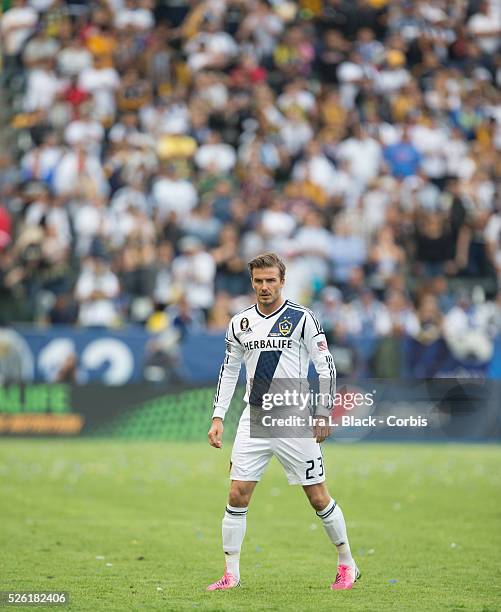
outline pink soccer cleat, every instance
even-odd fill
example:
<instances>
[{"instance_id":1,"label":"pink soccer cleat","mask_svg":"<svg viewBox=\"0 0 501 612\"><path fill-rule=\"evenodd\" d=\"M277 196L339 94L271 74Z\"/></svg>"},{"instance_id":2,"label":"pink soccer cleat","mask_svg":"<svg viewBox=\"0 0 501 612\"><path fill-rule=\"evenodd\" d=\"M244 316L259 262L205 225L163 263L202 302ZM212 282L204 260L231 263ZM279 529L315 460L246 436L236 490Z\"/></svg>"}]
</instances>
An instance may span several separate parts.
<instances>
[{"instance_id":1,"label":"pink soccer cleat","mask_svg":"<svg viewBox=\"0 0 501 612\"><path fill-rule=\"evenodd\" d=\"M225 573L221 579L214 583L209 585L206 590L208 591L223 590L234 588L240 586L240 581L234 576L230 572L225 571Z\"/></svg>"},{"instance_id":2,"label":"pink soccer cleat","mask_svg":"<svg viewBox=\"0 0 501 612\"><path fill-rule=\"evenodd\" d=\"M335 581L332 583L330 588L333 590L348 590L352 588L354 583L361 577L361 574L356 566L350 566L340 564L337 569L337 573Z\"/></svg>"}]
</instances>

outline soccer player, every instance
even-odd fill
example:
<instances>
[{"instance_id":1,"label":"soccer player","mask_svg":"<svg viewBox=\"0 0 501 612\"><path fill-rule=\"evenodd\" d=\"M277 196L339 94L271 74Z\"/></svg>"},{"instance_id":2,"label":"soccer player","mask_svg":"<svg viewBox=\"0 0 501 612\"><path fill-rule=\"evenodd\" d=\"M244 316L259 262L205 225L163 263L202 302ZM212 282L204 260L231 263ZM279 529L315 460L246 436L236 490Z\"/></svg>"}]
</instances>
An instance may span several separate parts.
<instances>
[{"instance_id":1,"label":"soccer player","mask_svg":"<svg viewBox=\"0 0 501 612\"><path fill-rule=\"evenodd\" d=\"M295 438L251 437L250 417L253 394L252 383L261 377L273 379L306 379L310 359L312 360L321 383L326 384L334 396L335 380L335 367L321 326L311 311L282 297L285 275L285 265L275 253L265 253L250 261L248 265L257 303L232 317L226 335L226 352L215 395L212 423L208 433L209 443L215 448L222 448L223 421L233 395L238 378L242 360L245 360L247 380L245 399L247 405L240 419L231 457L229 497L222 522L222 536L226 567L222 578L206 588L210 591L224 590L240 586L240 552L246 529L246 517L251 496L271 457L275 455L283 466L290 484L301 485L321 521L330 540L337 547L338 563L336 578L330 587L334 590L351 589L360 574L350 550L345 521L340 507L330 495L325 484L325 470L320 445L331 433L327 422L319 417L312 431L311 437Z\"/></svg>"}]
</instances>

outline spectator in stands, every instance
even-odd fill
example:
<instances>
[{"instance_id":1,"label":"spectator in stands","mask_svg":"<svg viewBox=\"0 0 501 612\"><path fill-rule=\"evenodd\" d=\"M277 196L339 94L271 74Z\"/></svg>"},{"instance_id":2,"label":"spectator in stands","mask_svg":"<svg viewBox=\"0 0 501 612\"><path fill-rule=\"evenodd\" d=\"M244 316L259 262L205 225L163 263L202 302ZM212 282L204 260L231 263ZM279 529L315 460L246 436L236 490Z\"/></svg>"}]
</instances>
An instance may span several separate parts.
<instances>
[{"instance_id":1,"label":"spectator in stands","mask_svg":"<svg viewBox=\"0 0 501 612\"><path fill-rule=\"evenodd\" d=\"M153 185L152 192L152 197L158 211L160 221L166 218L170 212L175 212L177 220L181 218L197 205L198 197L197 192L191 181L181 177L177 167L172 163L168 163L160 169L158 178Z\"/></svg>"},{"instance_id":2,"label":"spectator in stands","mask_svg":"<svg viewBox=\"0 0 501 612\"><path fill-rule=\"evenodd\" d=\"M372 284L381 288L385 286L389 278L401 270L405 261L405 255L404 251L395 241L395 237L391 227L383 227L379 230L368 256L368 263L372 266L373 274Z\"/></svg>"},{"instance_id":3,"label":"spectator in stands","mask_svg":"<svg viewBox=\"0 0 501 612\"><path fill-rule=\"evenodd\" d=\"M78 86L84 91L89 93L92 97L94 105L94 116L101 121L108 124L113 121L116 111L116 96L121 84L119 75L106 55L95 55L93 66L84 68L79 74Z\"/></svg>"},{"instance_id":4,"label":"spectator in stands","mask_svg":"<svg viewBox=\"0 0 501 612\"><path fill-rule=\"evenodd\" d=\"M65 131L64 136L66 143L72 147L77 145L81 145L90 153L98 156L101 154L101 150L104 137L104 130L102 124L94 119L92 114L93 108L90 103L80 105L78 117L69 123Z\"/></svg>"},{"instance_id":5,"label":"spectator in stands","mask_svg":"<svg viewBox=\"0 0 501 612\"><path fill-rule=\"evenodd\" d=\"M172 325L177 331L181 340L188 334L202 331L204 328L206 320L203 312L199 309L192 307L185 295L181 295L177 301L169 308L168 312L172 321Z\"/></svg>"},{"instance_id":6,"label":"spectator in stands","mask_svg":"<svg viewBox=\"0 0 501 612\"><path fill-rule=\"evenodd\" d=\"M236 161L236 155L233 147L222 142L221 137L217 132L214 131L207 134L204 144L198 148L194 158L197 165L201 170L209 170L215 173L221 174L225 174L231 171L235 165Z\"/></svg>"},{"instance_id":7,"label":"spectator in stands","mask_svg":"<svg viewBox=\"0 0 501 612\"><path fill-rule=\"evenodd\" d=\"M385 303L387 308L390 321L390 331L392 335L399 335L406 334L415 336L419 330L419 322L410 302L403 292L397 290L393 290L386 296Z\"/></svg>"},{"instance_id":8,"label":"spectator in stands","mask_svg":"<svg viewBox=\"0 0 501 612\"><path fill-rule=\"evenodd\" d=\"M484 234L487 255L491 266L496 272L498 279L498 283L501 283L501 197L497 195L496 211L489 219L485 227Z\"/></svg>"},{"instance_id":9,"label":"spectator in stands","mask_svg":"<svg viewBox=\"0 0 501 612\"><path fill-rule=\"evenodd\" d=\"M325 287L320 293L320 300L313 305L317 316L324 330L329 341L333 340L337 326L346 326L346 308L344 304L341 292L336 287Z\"/></svg>"},{"instance_id":10,"label":"spectator in stands","mask_svg":"<svg viewBox=\"0 0 501 612\"><path fill-rule=\"evenodd\" d=\"M204 245L199 239L192 236L187 236L180 240L179 246L180 254L173 260L172 267L174 282L184 289L186 293L186 299L189 305L194 308L200 309L207 314L214 301L214 281L216 268L212 255L204 250Z\"/></svg>"},{"instance_id":11,"label":"spectator in stands","mask_svg":"<svg viewBox=\"0 0 501 612\"><path fill-rule=\"evenodd\" d=\"M349 172L358 180L367 183L371 181L377 177L382 159L382 154L381 147L378 141L370 136L364 128L357 124L353 129L353 136L345 140L339 145L337 153L338 159L345 159L348 163Z\"/></svg>"},{"instance_id":12,"label":"spectator in stands","mask_svg":"<svg viewBox=\"0 0 501 612\"><path fill-rule=\"evenodd\" d=\"M422 159L421 155L412 143L408 125L404 125L402 136L399 142L387 146L384 151L384 158L388 165L392 174L397 178L402 179L406 177L413 176L418 173Z\"/></svg>"},{"instance_id":13,"label":"spectator in stands","mask_svg":"<svg viewBox=\"0 0 501 612\"><path fill-rule=\"evenodd\" d=\"M2 15L0 22L0 29L3 41L5 79L9 79L13 73L21 69L21 57L24 45L29 38L34 32L37 26L38 16L36 10L30 6L26 0L13 0L12 6Z\"/></svg>"},{"instance_id":14,"label":"spectator in stands","mask_svg":"<svg viewBox=\"0 0 501 612\"><path fill-rule=\"evenodd\" d=\"M231 318L229 315L230 298L228 294L224 292L218 292L216 295L215 300L207 316L207 328L212 331L225 332L227 329Z\"/></svg>"},{"instance_id":15,"label":"spectator in stands","mask_svg":"<svg viewBox=\"0 0 501 612\"><path fill-rule=\"evenodd\" d=\"M347 316L347 329L350 334L357 335L367 338L371 338L389 335L392 330L392 322L387 307L377 299L371 289L365 288L360 292L359 297L354 300L350 305Z\"/></svg>"},{"instance_id":16,"label":"spectator in stands","mask_svg":"<svg viewBox=\"0 0 501 612\"><path fill-rule=\"evenodd\" d=\"M219 245L211 251L212 256L216 265L215 287L218 292L222 291L232 296L248 294L250 290L250 285L246 263L240 253L239 236L238 231L236 226L228 223L222 227L219 236Z\"/></svg>"},{"instance_id":17,"label":"spectator in stands","mask_svg":"<svg viewBox=\"0 0 501 612\"><path fill-rule=\"evenodd\" d=\"M446 277L442 276L435 276L430 280L429 289L430 293L434 296L437 301L441 314L446 314L454 305L455 300L453 295L449 288Z\"/></svg>"},{"instance_id":18,"label":"spectator in stands","mask_svg":"<svg viewBox=\"0 0 501 612\"><path fill-rule=\"evenodd\" d=\"M95 154L89 152L82 143L78 143L70 150L66 150L54 171L52 182L53 188L57 196L69 199L73 197L79 197L98 194L104 196L109 195L109 185L106 179L101 162Z\"/></svg>"},{"instance_id":19,"label":"spectator in stands","mask_svg":"<svg viewBox=\"0 0 501 612\"><path fill-rule=\"evenodd\" d=\"M0 203L0 253L5 252L5 251L12 240L12 219L10 214L6 207Z\"/></svg>"},{"instance_id":20,"label":"spectator in stands","mask_svg":"<svg viewBox=\"0 0 501 612\"><path fill-rule=\"evenodd\" d=\"M456 246L453 242L452 235L443 215L439 213L422 213L418 215L416 227L416 261L424 266L424 272L427 277L431 277L454 271L455 267Z\"/></svg>"},{"instance_id":21,"label":"spectator in stands","mask_svg":"<svg viewBox=\"0 0 501 612\"><path fill-rule=\"evenodd\" d=\"M483 54L488 58L492 58L496 53L499 48L499 39L501 32L501 16L499 8L496 3L492 3L492 8L487 0L481 0L478 4L478 9L476 13L471 16L467 23L468 30L474 35Z\"/></svg>"},{"instance_id":22,"label":"spectator in stands","mask_svg":"<svg viewBox=\"0 0 501 612\"><path fill-rule=\"evenodd\" d=\"M70 78L75 78L82 72L91 68L93 64L92 54L86 46L83 39L78 36L69 38L65 41L62 47L57 53L56 61L59 72L63 77Z\"/></svg>"},{"instance_id":23,"label":"spectator in stands","mask_svg":"<svg viewBox=\"0 0 501 612\"><path fill-rule=\"evenodd\" d=\"M483 302L479 304L477 317L478 317L480 327L492 338L496 338L501 332L501 290L498 290L495 300Z\"/></svg>"},{"instance_id":24,"label":"spectator in stands","mask_svg":"<svg viewBox=\"0 0 501 612\"><path fill-rule=\"evenodd\" d=\"M64 151L58 136L55 132L49 132L44 135L41 143L37 146L27 152L20 160L21 172L22 179L26 181L42 181L50 185L52 185L55 170L62 158Z\"/></svg>"},{"instance_id":25,"label":"spectator in stands","mask_svg":"<svg viewBox=\"0 0 501 612\"><path fill-rule=\"evenodd\" d=\"M42 29L38 29L30 39L24 48L22 54L23 62L26 68L32 68L40 63L44 64L45 62L52 63L60 48L60 45L57 39L48 36L47 32Z\"/></svg>"},{"instance_id":26,"label":"spectator in stands","mask_svg":"<svg viewBox=\"0 0 501 612\"><path fill-rule=\"evenodd\" d=\"M78 309L72 294L59 294L56 298L48 314L48 320L51 325L72 325L76 323L78 318Z\"/></svg>"},{"instance_id":27,"label":"spectator in stands","mask_svg":"<svg viewBox=\"0 0 501 612\"><path fill-rule=\"evenodd\" d=\"M422 344L430 344L439 339L442 335L442 321L443 317L436 299L432 294L425 294L420 303L417 310L417 316L419 325L419 329L414 333L414 337Z\"/></svg>"},{"instance_id":28,"label":"spectator in stands","mask_svg":"<svg viewBox=\"0 0 501 612\"><path fill-rule=\"evenodd\" d=\"M111 269L108 261L100 253L87 258L77 281L75 289L75 298L79 305L79 312L78 319L81 326L108 327L118 322L118 313L115 301L119 294L120 288L118 278Z\"/></svg>"},{"instance_id":29,"label":"spectator in stands","mask_svg":"<svg viewBox=\"0 0 501 612\"><path fill-rule=\"evenodd\" d=\"M478 304L473 303L471 298L466 292L462 292L457 299L456 305L445 315L443 327L445 338L454 355L461 360L472 360L484 362L489 360L493 352L493 346L489 334L489 318L482 315L482 310Z\"/></svg>"},{"instance_id":30,"label":"spectator in stands","mask_svg":"<svg viewBox=\"0 0 501 612\"><path fill-rule=\"evenodd\" d=\"M343 285L347 283L349 279L351 271L358 266L365 264L367 257L367 248L363 239L355 234L348 220L343 218L339 218L335 223L333 235L331 239L330 250L330 258L332 265L332 276L335 283Z\"/></svg>"}]
</instances>

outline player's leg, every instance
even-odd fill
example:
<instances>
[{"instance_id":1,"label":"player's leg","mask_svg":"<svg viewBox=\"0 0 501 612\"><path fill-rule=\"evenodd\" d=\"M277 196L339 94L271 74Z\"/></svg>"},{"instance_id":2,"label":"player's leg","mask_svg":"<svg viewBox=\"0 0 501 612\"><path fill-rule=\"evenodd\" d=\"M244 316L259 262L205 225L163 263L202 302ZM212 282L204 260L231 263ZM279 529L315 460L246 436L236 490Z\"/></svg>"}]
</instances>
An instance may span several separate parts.
<instances>
[{"instance_id":1,"label":"player's leg","mask_svg":"<svg viewBox=\"0 0 501 612\"><path fill-rule=\"evenodd\" d=\"M258 481L249 481L231 480L228 501L222 521L222 536L223 550L225 557L225 572L221 579L207 587L208 591L223 590L236 587L240 585L240 553L246 530L246 519L248 508L253 491Z\"/></svg>"},{"instance_id":2,"label":"player's leg","mask_svg":"<svg viewBox=\"0 0 501 612\"><path fill-rule=\"evenodd\" d=\"M337 548L338 556L340 564L353 565L354 563L348 540L346 525L342 511L340 507L330 495L324 482L316 484L303 486L303 488L310 503L315 510L317 515L321 520L327 533L329 538Z\"/></svg>"},{"instance_id":3,"label":"player's leg","mask_svg":"<svg viewBox=\"0 0 501 612\"><path fill-rule=\"evenodd\" d=\"M324 482L317 484L302 486L312 506L316 511L317 516L321 519L328 536L331 541L337 548L339 564L353 566L355 565L351 552L349 544L345 520L341 508L330 495Z\"/></svg>"},{"instance_id":4,"label":"player's leg","mask_svg":"<svg viewBox=\"0 0 501 612\"><path fill-rule=\"evenodd\" d=\"M340 590L351 589L355 581L360 577L360 573L352 556L348 538L346 525L342 510L329 493L324 481L316 484L304 485L303 488L312 506L316 511L317 516L319 517L330 540L336 547L338 555L338 567L335 582L330 586L334 590Z\"/></svg>"},{"instance_id":5,"label":"player's leg","mask_svg":"<svg viewBox=\"0 0 501 612\"><path fill-rule=\"evenodd\" d=\"M231 481L229 495L222 522L222 537L226 568L224 576L217 582L209 586L208 590L223 590L240 585L240 553L246 530L246 518L249 504L254 489L272 456L269 439L250 439L247 427L239 427L232 451L231 459L230 476Z\"/></svg>"},{"instance_id":6,"label":"player's leg","mask_svg":"<svg viewBox=\"0 0 501 612\"><path fill-rule=\"evenodd\" d=\"M338 579L331 588L350 588L359 576L359 572L352 557L348 539L345 521L341 509L331 497L325 484L325 469L320 445L312 438L302 439L293 438L287 439L274 440L274 453L282 464L286 472L289 484L301 484L310 502L323 524L329 538L336 547L338 554L338 573L343 579L341 583Z\"/></svg>"},{"instance_id":7,"label":"player's leg","mask_svg":"<svg viewBox=\"0 0 501 612\"><path fill-rule=\"evenodd\" d=\"M240 556L242 544L246 533L246 518L251 496L258 481L248 481L232 480L230 486L229 496L222 523L222 532L223 550L225 555L226 573L232 575L238 582L240 579Z\"/></svg>"}]
</instances>

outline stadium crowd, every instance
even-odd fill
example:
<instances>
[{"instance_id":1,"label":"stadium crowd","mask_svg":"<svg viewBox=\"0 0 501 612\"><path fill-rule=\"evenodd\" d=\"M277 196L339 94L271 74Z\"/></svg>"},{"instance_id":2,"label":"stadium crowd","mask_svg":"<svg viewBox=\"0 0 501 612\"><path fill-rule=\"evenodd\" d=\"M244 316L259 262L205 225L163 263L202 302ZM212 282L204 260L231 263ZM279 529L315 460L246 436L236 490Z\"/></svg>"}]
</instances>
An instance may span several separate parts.
<instances>
[{"instance_id":1,"label":"stadium crowd","mask_svg":"<svg viewBox=\"0 0 501 612\"><path fill-rule=\"evenodd\" d=\"M224 329L230 316L251 300L246 261L265 249L280 252L288 266L286 296L314 307L331 337L409 334L426 343L442 335L459 336L467 329L478 329L491 338L501 331L501 192L496 182L501 167L501 57L499 53L501 6L496 0L303 0L183 0L156 2L149 0L5 0L0 25L3 42L3 107L8 110L8 146L0 149L0 300L3 320L110 327L134 321L156 332L173 325L181 335L193 329Z\"/></svg>"}]
</instances>

